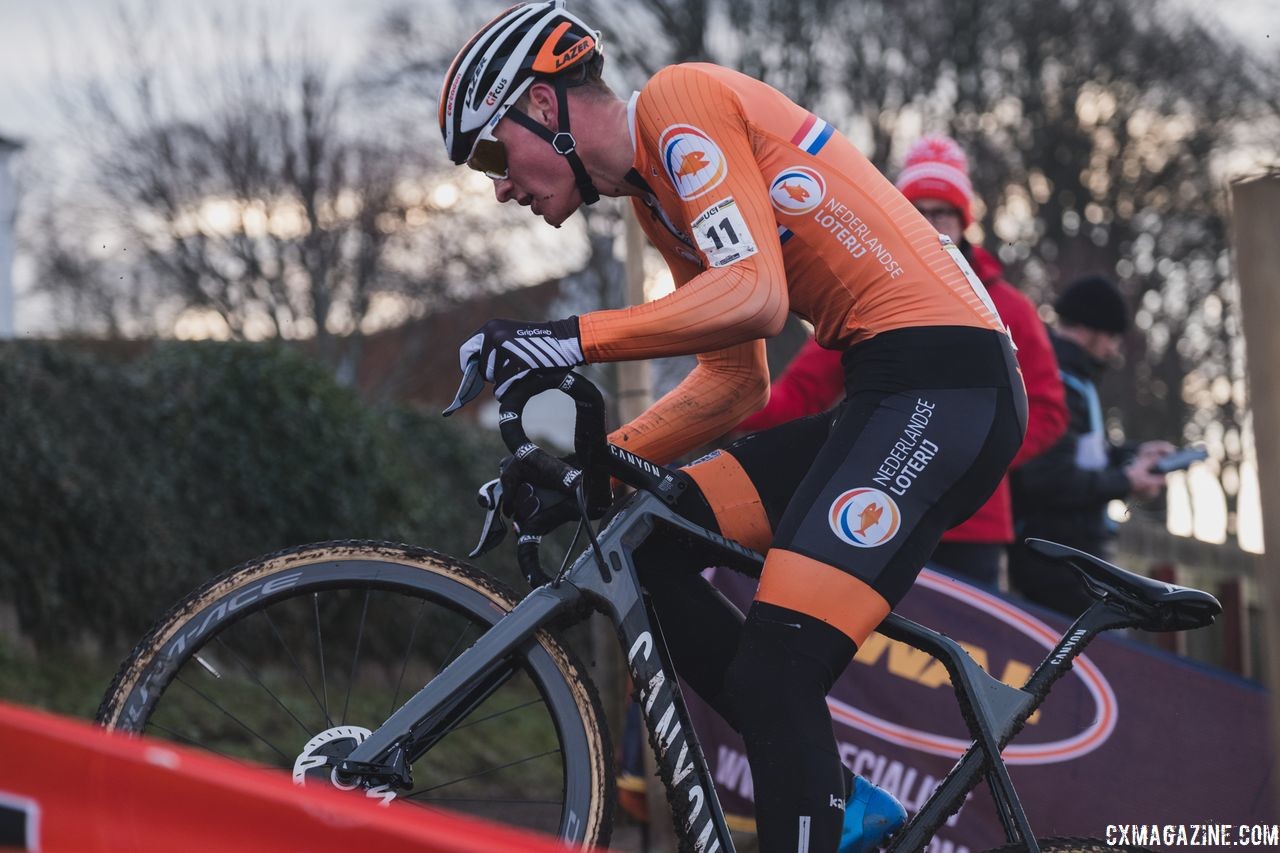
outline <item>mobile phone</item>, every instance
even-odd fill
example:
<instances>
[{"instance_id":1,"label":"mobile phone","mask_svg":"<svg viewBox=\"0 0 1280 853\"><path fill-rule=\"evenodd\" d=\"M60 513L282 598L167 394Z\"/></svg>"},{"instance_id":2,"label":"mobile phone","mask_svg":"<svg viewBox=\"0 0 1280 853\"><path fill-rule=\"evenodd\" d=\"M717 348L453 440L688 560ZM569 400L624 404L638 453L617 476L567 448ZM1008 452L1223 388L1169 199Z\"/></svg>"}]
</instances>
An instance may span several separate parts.
<instances>
[{"instance_id":1,"label":"mobile phone","mask_svg":"<svg viewBox=\"0 0 1280 853\"><path fill-rule=\"evenodd\" d=\"M1152 465L1150 469L1153 473L1165 474L1188 468L1192 463L1206 459L1208 455L1207 451L1201 447L1185 447L1163 457Z\"/></svg>"}]
</instances>

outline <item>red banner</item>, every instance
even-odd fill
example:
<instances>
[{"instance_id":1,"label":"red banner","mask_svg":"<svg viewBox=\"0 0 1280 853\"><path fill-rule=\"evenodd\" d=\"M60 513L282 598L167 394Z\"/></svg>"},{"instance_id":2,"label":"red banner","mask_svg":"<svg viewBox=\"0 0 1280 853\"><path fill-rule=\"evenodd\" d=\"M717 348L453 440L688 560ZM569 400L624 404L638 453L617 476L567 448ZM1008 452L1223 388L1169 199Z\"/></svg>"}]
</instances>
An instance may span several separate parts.
<instances>
[{"instance_id":1,"label":"red banner","mask_svg":"<svg viewBox=\"0 0 1280 853\"><path fill-rule=\"evenodd\" d=\"M415 806L383 807L361 796L331 789L295 787L289 776L151 739L109 734L90 724L0 704L0 850L87 853L124 851L166 853L188 849L211 853L241 853L254 850L407 850L449 853L513 850L553 853L566 849L553 840Z\"/></svg>"},{"instance_id":2,"label":"red banner","mask_svg":"<svg viewBox=\"0 0 1280 853\"><path fill-rule=\"evenodd\" d=\"M1274 823L1267 777L1272 763L1266 735L1267 695L1258 685L1121 638L1115 632L1098 637L1003 754L1036 835L1106 836L1107 825ZM970 743L944 667L927 654L875 634L866 643L828 698L843 761L854 771L891 791L914 813ZM1007 683L1020 686L1069 624L1063 618L926 570L897 612L959 641L986 670ZM752 806L751 778L741 739L691 692L688 699L727 813L749 816ZM928 849L958 853L987 849L1005 841L987 789L981 785ZM714 582L745 611L754 590L754 581L721 569Z\"/></svg>"}]
</instances>

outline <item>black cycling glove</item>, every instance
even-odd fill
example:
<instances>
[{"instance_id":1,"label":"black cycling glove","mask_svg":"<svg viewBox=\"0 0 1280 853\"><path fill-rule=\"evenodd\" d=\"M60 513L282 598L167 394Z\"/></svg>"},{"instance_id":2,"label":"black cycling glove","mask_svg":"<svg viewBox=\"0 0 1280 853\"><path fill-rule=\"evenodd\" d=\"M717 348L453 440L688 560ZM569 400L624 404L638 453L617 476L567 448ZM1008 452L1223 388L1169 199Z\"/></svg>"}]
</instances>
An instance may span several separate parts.
<instances>
[{"instance_id":1,"label":"black cycling glove","mask_svg":"<svg viewBox=\"0 0 1280 853\"><path fill-rule=\"evenodd\" d=\"M585 363L581 346L578 317L573 316L566 319L542 323L496 319L485 324L459 348L460 367L465 372L469 359L478 356L484 378L495 385L494 395L500 399L515 381L533 369L567 369Z\"/></svg>"}]
</instances>

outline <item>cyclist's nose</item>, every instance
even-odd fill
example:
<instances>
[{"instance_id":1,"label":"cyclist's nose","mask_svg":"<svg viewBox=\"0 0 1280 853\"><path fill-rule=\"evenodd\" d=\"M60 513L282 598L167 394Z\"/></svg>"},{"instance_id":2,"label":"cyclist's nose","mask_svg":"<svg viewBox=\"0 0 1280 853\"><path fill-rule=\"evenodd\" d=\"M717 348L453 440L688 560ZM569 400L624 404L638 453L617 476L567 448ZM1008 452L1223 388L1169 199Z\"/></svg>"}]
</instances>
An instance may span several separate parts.
<instances>
[{"instance_id":1,"label":"cyclist's nose","mask_svg":"<svg viewBox=\"0 0 1280 853\"><path fill-rule=\"evenodd\" d=\"M513 182L508 178L494 180L494 187L496 199L501 203L505 203L513 198L515 194Z\"/></svg>"}]
</instances>

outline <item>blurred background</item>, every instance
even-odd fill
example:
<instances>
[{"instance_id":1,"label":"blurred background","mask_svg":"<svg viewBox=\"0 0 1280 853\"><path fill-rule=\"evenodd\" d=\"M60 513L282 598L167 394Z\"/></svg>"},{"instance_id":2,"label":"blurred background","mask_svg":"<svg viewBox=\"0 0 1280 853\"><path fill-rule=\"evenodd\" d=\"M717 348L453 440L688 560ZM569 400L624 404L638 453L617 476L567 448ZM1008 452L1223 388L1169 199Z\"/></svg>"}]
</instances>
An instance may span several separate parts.
<instances>
[{"instance_id":1,"label":"blurred background","mask_svg":"<svg viewBox=\"0 0 1280 853\"><path fill-rule=\"evenodd\" d=\"M469 497L501 455L483 405L471 423L443 422L436 414L454 393L458 342L491 315L540 319L624 302L623 206L607 200L557 229L492 203L490 181L444 161L435 118L439 81L456 48L506 3L275 0L267 2L0 1L0 504L0 697L90 715L118 657L168 603L217 572L260 553L310 540L370 536L465 551L480 519ZM1228 181L1280 166L1280 9L1271 0L1035 0L579 0L572 8L604 29L609 83L626 94L666 63L709 59L763 79L834 124L888 174L922 132L950 133L968 153L978 202L971 240L992 250L1049 321L1055 288L1082 273L1104 273L1117 281L1136 312L1123 369L1110 373L1101 393L1115 436L1204 444L1210 460L1171 479L1167 505L1119 508L1123 549L1241 585L1245 616L1258 605L1249 582L1262 546L1258 480L1230 237ZM1262 641L1246 625L1233 669L1256 676ZM771 366L780 370L806 336L797 320L771 347ZM645 260L645 294L654 297L672 286L656 254ZM678 379L689 364L675 359L654 371L659 393Z\"/></svg>"}]
</instances>

